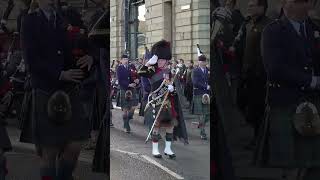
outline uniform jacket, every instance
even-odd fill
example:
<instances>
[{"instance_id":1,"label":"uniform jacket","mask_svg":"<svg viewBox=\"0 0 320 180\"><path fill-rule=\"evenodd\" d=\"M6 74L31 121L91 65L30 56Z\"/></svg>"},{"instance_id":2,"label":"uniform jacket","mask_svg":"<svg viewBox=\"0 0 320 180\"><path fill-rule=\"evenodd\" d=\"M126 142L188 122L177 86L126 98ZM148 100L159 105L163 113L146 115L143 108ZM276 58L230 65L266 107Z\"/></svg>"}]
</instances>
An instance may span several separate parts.
<instances>
[{"instance_id":1,"label":"uniform jacket","mask_svg":"<svg viewBox=\"0 0 320 180\"><path fill-rule=\"evenodd\" d=\"M310 90L310 86L312 79L312 75L319 76L320 74L319 67L319 46L314 33L319 30L312 24L310 20L306 21L306 29L307 43L304 42L288 19L284 17L280 20L275 21L266 27L263 33L262 50L263 59L266 71L268 75L269 97L268 95L269 104L278 105L285 105L296 104L301 97L312 91Z\"/></svg>"},{"instance_id":2,"label":"uniform jacket","mask_svg":"<svg viewBox=\"0 0 320 180\"><path fill-rule=\"evenodd\" d=\"M47 19L43 12L40 10L33 13L29 14L25 16L22 22L21 33L21 41L23 45L24 49L24 55L26 63L29 65L32 82L32 87L41 89L47 91L53 91L57 89L62 87L63 83L59 79L61 71L70 69L72 67L71 56L71 52L69 47L67 43L67 35L62 25L62 20L57 16L55 29L50 27Z\"/></svg>"},{"instance_id":3,"label":"uniform jacket","mask_svg":"<svg viewBox=\"0 0 320 180\"><path fill-rule=\"evenodd\" d=\"M195 94L193 95L201 95L210 92L207 90L208 82L208 68L204 68L206 69L204 73L200 67L198 67L194 69L192 75L192 81L194 89L193 93Z\"/></svg>"},{"instance_id":4,"label":"uniform jacket","mask_svg":"<svg viewBox=\"0 0 320 180\"><path fill-rule=\"evenodd\" d=\"M120 88L120 89L125 90L126 90L130 87L128 87L131 82L132 84L132 81L130 75L130 71L128 67L128 69L123 65L119 65L117 69L117 77L119 82Z\"/></svg>"}]
</instances>

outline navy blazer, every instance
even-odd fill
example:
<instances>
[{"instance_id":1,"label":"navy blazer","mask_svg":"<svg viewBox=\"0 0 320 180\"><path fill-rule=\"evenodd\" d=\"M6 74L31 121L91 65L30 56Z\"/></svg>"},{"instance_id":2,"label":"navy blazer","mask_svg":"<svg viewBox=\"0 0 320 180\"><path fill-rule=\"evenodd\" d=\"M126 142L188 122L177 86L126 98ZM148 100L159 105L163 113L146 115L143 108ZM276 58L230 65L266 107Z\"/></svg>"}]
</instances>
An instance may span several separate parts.
<instances>
[{"instance_id":1,"label":"navy blazer","mask_svg":"<svg viewBox=\"0 0 320 180\"><path fill-rule=\"evenodd\" d=\"M131 82L132 84L131 79L131 74L130 70L125 68L125 66L121 64L121 65L118 66L117 71L117 77L119 82L120 88L120 89L124 90L128 90L129 87L128 87Z\"/></svg>"},{"instance_id":2,"label":"navy blazer","mask_svg":"<svg viewBox=\"0 0 320 180\"><path fill-rule=\"evenodd\" d=\"M205 72L204 73L200 67L198 67L194 69L192 75L192 81L194 90L193 93L195 95L201 95L207 93L208 95L209 91L208 89L207 91L208 81L208 68L205 68Z\"/></svg>"},{"instance_id":3,"label":"navy blazer","mask_svg":"<svg viewBox=\"0 0 320 180\"><path fill-rule=\"evenodd\" d=\"M74 64L71 60L71 52L67 42L67 35L62 25L62 21L57 15L56 28L50 28L46 17L43 12L40 10L33 13L27 15L23 17L21 31L21 41L24 53L25 60L29 67L31 76L32 87L41 89L45 91L50 92L54 91L63 87L64 83L59 80L60 72L64 70L70 69Z\"/></svg>"},{"instance_id":4,"label":"navy blazer","mask_svg":"<svg viewBox=\"0 0 320 180\"><path fill-rule=\"evenodd\" d=\"M262 53L264 65L267 73L269 90L268 97L269 104L276 105L287 105L299 103L299 100L307 94L305 93L310 93L315 92L309 88L312 80L312 76L320 76L319 56L317 54L319 50L316 50L316 40L314 36L316 30L309 20L306 24L307 42L304 41L287 18L283 18L268 25L265 29L262 36Z\"/></svg>"}]
</instances>

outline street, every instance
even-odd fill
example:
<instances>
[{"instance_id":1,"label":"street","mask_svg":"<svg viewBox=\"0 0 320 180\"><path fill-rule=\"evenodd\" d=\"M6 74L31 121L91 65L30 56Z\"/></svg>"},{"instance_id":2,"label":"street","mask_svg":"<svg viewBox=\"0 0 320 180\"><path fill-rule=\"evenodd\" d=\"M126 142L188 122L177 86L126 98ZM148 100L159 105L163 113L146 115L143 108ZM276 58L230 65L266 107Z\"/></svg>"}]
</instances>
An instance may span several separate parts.
<instances>
[{"instance_id":1,"label":"street","mask_svg":"<svg viewBox=\"0 0 320 180\"><path fill-rule=\"evenodd\" d=\"M148 132L143 123L143 117L138 116L137 109L133 120L130 122L131 130L130 134L125 133L123 128L122 115L120 108L116 107L112 111L112 119L114 126L110 131L110 139L111 157L110 161L111 165L111 180L121 179L140 180L161 180L181 179L192 180L210 180L210 139L204 141L200 139L199 130L196 126L192 125L192 121L197 121L195 116L190 114L187 109L184 110L184 114L189 137L189 145L184 145L181 141L174 142L172 147L177 157L173 160L168 158L164 154L162 159L157 159L152 156L151 151L151 140L146 145L145 142ZM164 140L162 139L159 144L160 144L159 150L162 154L164 149ZM208 123L206 130L209 138L210 136L209 125ZM164 133L162 133L162 138L164 138Z\"/></svg>"}]
</instances>

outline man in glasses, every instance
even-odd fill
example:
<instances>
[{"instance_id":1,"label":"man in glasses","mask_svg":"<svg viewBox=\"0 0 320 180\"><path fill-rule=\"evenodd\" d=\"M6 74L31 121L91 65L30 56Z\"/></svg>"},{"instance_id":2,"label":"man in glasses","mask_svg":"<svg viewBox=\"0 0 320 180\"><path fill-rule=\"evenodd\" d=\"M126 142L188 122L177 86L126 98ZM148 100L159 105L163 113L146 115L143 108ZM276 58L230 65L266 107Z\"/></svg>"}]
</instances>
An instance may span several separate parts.
<instances>
[{"instance_id":1,"label":"man in glasses","mask_svg":"<svg viewBox=\"0 0 320 180\"><path fill-rule=\"evenodd\" d=\"M311 2L307 0L282 0L282 6L284 14L282 18L268 25L265 29L262 36L262 55L268 79L268 94L267 98L268 106L268 118L264 124L268 124L268 134L261 144L267 144L270 146L264 148L263 158L268 166L283 168L283 179L291 179L302 178L305 180L320 179L320 173L319 169L320 161L320 141L317 111L320 104L319 91L320 93L320 76L319 49L317 37L319 30L315 28L309 19L308 13L311 8Z\"/></svg>"}]
</instances>

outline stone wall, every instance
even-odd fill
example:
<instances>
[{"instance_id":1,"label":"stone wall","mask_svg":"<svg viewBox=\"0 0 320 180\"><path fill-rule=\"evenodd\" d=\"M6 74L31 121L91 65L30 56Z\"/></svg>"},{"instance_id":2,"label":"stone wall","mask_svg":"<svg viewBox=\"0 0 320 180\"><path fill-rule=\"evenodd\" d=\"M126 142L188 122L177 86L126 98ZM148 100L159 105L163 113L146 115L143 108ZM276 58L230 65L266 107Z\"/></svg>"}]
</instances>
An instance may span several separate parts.
<instances>
[{"instance_id":1,"label":"stone wall","mask_svg":"<svg viewBox=\"0 0 320 180\"><path fill-rule=\"evenodd\" d=\"M210 44L209 38L210 34L210 0L177 0L173 1L157 0L146 0L146 18L147 30L146 34L147 40L147 46L149 47L156 42L162 39L165 39L172 42L172 50L174 58L178 59L182 58L188 61L197 59L196 43L198 43L205 54L209 54Z\"/></svg>"},{"instance_id":2,"label":"stone wall","mask_svg":"<svg viewBox=\"0 0 320 180\"><path fill-rule=\"evenodd\" d=\"M122 0L110 0L110 60L116 59L120 58L122 53L124 52L125 48L124 23L124 11L123 9L124 5Z\"/></svg>"},{"instance_id":3,"label":"stone wall","mask_svg":"<svg viewBox=\"0 0 320 180\"><path fill-rule=\"evenodd\" d=\"M146 12L145 16L146 20L145 25L146 23L146 44L149 49L156 42L162 39L169 40L172 44L172 50L174 57L178 59L182 58L188 61L192 59L195 60L197 57L196 44L198 43L204 53L208 55L209 53L210 20L210 0L145 0L145 4ZM111 8L111 45L111 59L116 59L120 58L121 54L125 49L124 44L124 33L123 29L124 27L123 22L124 16L123 1L111 0L110 6Z\"/></svg>"}]
</instances>

